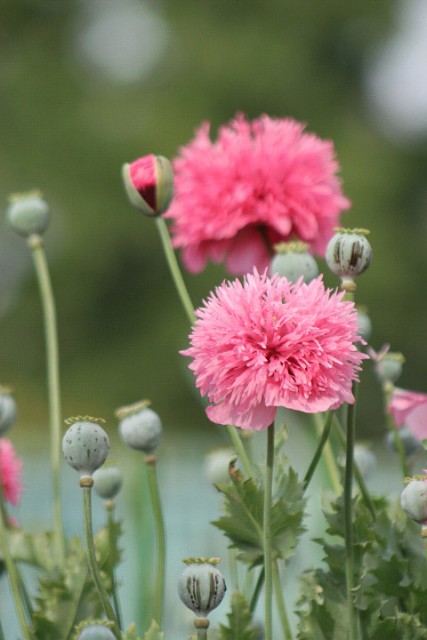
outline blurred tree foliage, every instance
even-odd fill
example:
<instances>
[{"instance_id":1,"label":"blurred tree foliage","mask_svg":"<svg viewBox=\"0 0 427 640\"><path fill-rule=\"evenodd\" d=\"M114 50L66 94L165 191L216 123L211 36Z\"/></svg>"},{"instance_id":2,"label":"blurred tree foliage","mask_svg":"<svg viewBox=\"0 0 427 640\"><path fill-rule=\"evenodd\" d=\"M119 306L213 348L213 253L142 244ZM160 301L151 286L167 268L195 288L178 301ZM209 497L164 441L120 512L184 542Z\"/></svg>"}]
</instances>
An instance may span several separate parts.
<instances>
[{"instance_id":1,"label":"blurred tree foliage","mask_svg":"<svg viewBox=\"0 0 427 640\"><path fill-rule=\"evenodd\" d=\"M162 17L170 33L167 48L148 78L131 84L106 82L74 58L71 45L84 3L71 0L3 0L0 15L0 194L5 207L8 193L40 187L54 212L46 240L58 308L64 406L64 414L89 413L110 418L115 407L148 396L169 425L201 426L205 422L177 351L186 344L188 325L172 286L153 224L129 207L121 185L120 165L150 151L173 157L202 121L211 120L213 131L240 110L252 118L264 113L274 116L291 116L307 123L308 129L335 142L346 193L355 205L342 221L346 226L370 227L375 259L371 269L360 282L359 301L368 306L374 326L372 342L376 348L387 342L405 354L408 362L400 385L427 391L426 297L420 287L425 276L427 140L403 147L390 143L375 129L364 98L362 78L372 52L393 30L393 1L383 0L348 3L338 0L286 2L282 0L154 0L147 4ZM0 319L0 381L14 385L21 408L21 422L37 424L46 422L43 335L37 289L24 241L17 239L1 224L0 251L11 244L28 268L15 302ZM361 434L382 430L379 389L367 371L368 389L362 395L369 405L359 413ZM209 267L201 276L185 276L196 304L226 275L221 267Z\"/></svg>"}]
</instances>

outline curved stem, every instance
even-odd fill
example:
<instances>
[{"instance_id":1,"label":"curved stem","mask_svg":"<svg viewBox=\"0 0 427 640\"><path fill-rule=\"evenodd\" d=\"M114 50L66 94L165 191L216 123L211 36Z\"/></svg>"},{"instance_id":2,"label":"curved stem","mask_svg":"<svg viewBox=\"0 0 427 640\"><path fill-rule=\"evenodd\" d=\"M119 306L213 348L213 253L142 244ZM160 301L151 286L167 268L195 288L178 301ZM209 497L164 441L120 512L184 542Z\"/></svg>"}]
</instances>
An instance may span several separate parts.
<instances>
[{"instance_id":1,"label":"curved stem","mask_svg":"<svg viewBox=\"0 0 427 640\"><path fill-rule=\"evenodd\" d=\"M271 522L272 500L273 475L274 457L274 422L267 428L267 453L265 479L264 506L263 518L264 550L265 591L265 640L272 640L273 636L272 619L272 585L273 581L272 572L272 541Z\"/></svg>"},{"instance_id":2,"label":"curved stem","mask_svg":"<svg viewBox=\"0 0 427 640\"><path fill-rule=\"evenodd\" d=\"M330 442L327 440L324 444L323 452L327 470L332 488L337 496L341 494L341 486L340 477L336 460ZM322 438L323 427L320 414L313 414L316 432L319 437Z\"/></svg>"},{"instance_id":3,"label":"curved stem","mask_svg":"<svg viewBox=\"0 0 427 640\"><path fill-rule=\"evenodd\" d=\"M61 457L61 416L58 343L56 313L53 293L42 238L36 235L28 237L28 245L31 250L38 282L43 311L45 336L48 386L51 465L53 480L53 502L54 538L56 553L56 558L59 565L63 564L65 556L65 545L62 518L60 465Z\"/></svg>"},{"instance_id":4,"label":"curved stem","mask_svg":"<svg viewBox=\"0 0 427 640\"><path fill-rule=\"evenodd\" d=\"M327 443L330 433L332 424L333 412L329 411L327 415L321 436L316 450L312 460L308 469L305 475L303 483L304 491L306 490L313 476L321 457L324 448Z\"/></svg>"},{"instance_id":5,"label":"curved stem","mask_svg":"<svg viewBox=\"0 0 427 640\"><path fill-rule=\"evenodd\" d=\"M165 559L166 553L165 530L156 470L156 461L153 455L151 456L147 465L148 483L154 518L156 534L157 548L156 579L154 592L155 596L153 611L152 615L161 628L162 619L165 577Z\"/></svg>"},{"instance_id":6,"label":"curved stem","mask_svg":"<svg viewBox=\"0 0 427 640\"><path fill-rule=\"evenodd\" d=\"M117 586L115 576L114 566L111 562L110 573L110 577L112 589L112 595L115 613L117 619L118 625L122 630L122 620L120 602L118 597ZM116 553L115 543L114 526L114 506L112 505L106 508L107 512L108 531L109 539L109 544L112 555Z\"/></svg>"},{"instance_id":7,"label":"curved stem","mask_svg":"<svg viewBox=\"0 0 427 640\"><path fill-rule=\"evenodd\" d=\"M157 217L156 222L162 244L167 262L180 299L191 324L194 322L195 318L194 308L181 273L171 241L166 223L162 217Z\"/></svg>"},{"instance_id":8,"label":"curved stem","mask_svg":"<svg viewBox=\"0 0 427 640\"><path fill-rule=\"evenodd\" d=\"M353 463L355 432L355 403L352 405L347 405L347 435L346 462L344 484L344 525L346 560L346 583L349 630L349 640L357 640L357 625L356 612L354 604L354 558L353 535L353 506L352 495L353 473Z\"/></svg>"},{"instance_id":9,"label":"curved stem","mask_svg":"<svg viewBox=\"0 0 427 640\"><path fill-rule=\"evenodd\" d=\"M24 605L21 597L18 572L10 551L7 531L2 509L0 509L0 545L9 579L10 587L15 606L16 612L22 635L24 640L33 640L33 636L28 627L25 612Z\"/></svg>"},{"instance_id":10,"label":"curved stem","mask_svg":"<svg viewBox=\"0 0 427 640\"><path fill-rule=\"evenodd\" d=\"M106 616L113 624L112 630L117 640L121 640L122 637L114 610L111 604L100 574L96 558L96 552L93 537L92 517L91 498L91 486L82 486L83 496L84 517L87 552L88 562L94 582L96 587Z\"/></svg>"},{"instance_id":11,"label":"curved stem","mask_svg":"<svg viewBox=\"0 0 427 640\"><path fill-rule=\"evenodd\" d=\"M410 474L409 468L407 462L406 454L404 446L398 432L398 429L392 416L387 409L390 403L393 392L393 387L392 383L387 383L383 385L383 401L385 414L386 424L387 427L392 434L393 438L393 442L399 457L399 461L403 477L404 478L408 477Z\"/></svg>"},{"instance_id":12,"label":"curved stem","mask_svg":"<svg viewBox=\"0 0 427 640\"><path fill-rule=\"evenodd\" d=\"M258 600L262 587L263 587L265 575L264 568L262 568L258 577L252 597L249 604L249 609L251 613L254 613Z\"/></svg>"},{"instance_id":13,"label":"curved stem","mask_svg":"<svg viewBox=\"0 0 427 640\"><path fill-rule=\"evenodd\" d=\"M278 611L282 626L282 628L285 640L292 640L292 633L287 614L283 593L278 565L278 561L276 559L273 563L273 583L275 594Z\"/></svg>"},{"instance_id":14,"label":"curved stem","mask_svg":"<svg viewBox=\"0 0 427 640\"><path fill-rule=\"evenodd\" d=\"M242 441L240 436L237 431L237 428L227 424L226 428L231 441L234 448L237 454L240 459L244 469L248 477L254 478L254 474L250 460Z\"/></svg>"}]
</instances>

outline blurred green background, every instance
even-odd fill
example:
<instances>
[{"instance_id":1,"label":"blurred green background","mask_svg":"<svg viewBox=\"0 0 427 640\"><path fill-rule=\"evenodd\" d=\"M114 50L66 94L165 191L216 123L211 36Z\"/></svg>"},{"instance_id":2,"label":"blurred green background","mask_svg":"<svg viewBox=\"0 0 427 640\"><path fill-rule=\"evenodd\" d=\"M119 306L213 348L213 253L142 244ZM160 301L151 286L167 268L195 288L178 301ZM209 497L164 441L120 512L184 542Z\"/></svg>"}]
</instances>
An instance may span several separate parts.
<instances>
[{"instance_id":1,"label":"blurred green background","mask_svg":"<svg viewBox=\"0 0 427 640\"><path fill-rule=\"evenodd\" d=\"M427 67L427 54L410 49L418 43L408 27L408 15L416 28L422 21L413 17L414 7L422 8L423 2L406 2L404 15L395 1L285 0L84 0L2 0L0 17L0 194L4 211L9 193L41 188L52 209L52 222L45 238L58 310L64 416L79 414L101 415L110 420L116 407L148 396L168 428L202 428L206 423L178 350L186 345L188 326L167 271L154 224L129 207L120 179L120 164L151 152L173 157L202 121L211 120L213 131L240 111L253 118L265 113L275 117L290 116L307 123L308 130L335 141L345 191L354 206L342 219L344 225L370 228L375 262L360 281L358 302L367 305L374 327L372 343L376 349L387 341L408 360L399 386L427 391L427 361L425 277L427 273L427 100L421 77ZM47 420L43 331L37 287L25 242L6 229L3 214L0 231L0 381L14 386L22 423L43 427ZM379 389L368 369L359 414L360 435L383 431ZM202 275L185 277L196 305L226 275L222 267L209 266Z\"/></svg>"}]
</instances>

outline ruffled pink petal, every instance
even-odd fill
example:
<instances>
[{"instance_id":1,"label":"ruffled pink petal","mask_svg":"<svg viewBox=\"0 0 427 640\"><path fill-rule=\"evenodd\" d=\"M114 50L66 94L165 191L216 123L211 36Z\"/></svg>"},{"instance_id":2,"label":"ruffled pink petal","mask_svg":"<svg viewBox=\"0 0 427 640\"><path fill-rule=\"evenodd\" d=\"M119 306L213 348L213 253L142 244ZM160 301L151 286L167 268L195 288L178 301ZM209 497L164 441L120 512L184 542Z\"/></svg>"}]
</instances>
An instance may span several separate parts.
<instances>
[{"instance_id":1,"label":"ruffled pink petal","mask_svg":"<svg viewBox=\"0 0 427 640\"><path fill-rule=\"evenodd\" d=\"M257 265L263 272L270 264L271 256L259 231L253 228L248 228L238 233L230 244L226 260L227 270L231 273L237 275L249 272L253 269L253 265Z\"/></svg>"},{"instance_id":2,"label":"ruffled pink petal","mask_svg":"<svg viewBox=\"0 0 427 640\"><path fill-rule=\"evenodd\" d=\"M262 403L252 409L245 411L239 407L239 409L223 402L217 405L207 407L206 412L209 419L216 424L227 425L233 425L241 428L245 430L262 430L271 425L274 420L276 412L276 407L267 407Z\"/></svg>"}]
</instances>

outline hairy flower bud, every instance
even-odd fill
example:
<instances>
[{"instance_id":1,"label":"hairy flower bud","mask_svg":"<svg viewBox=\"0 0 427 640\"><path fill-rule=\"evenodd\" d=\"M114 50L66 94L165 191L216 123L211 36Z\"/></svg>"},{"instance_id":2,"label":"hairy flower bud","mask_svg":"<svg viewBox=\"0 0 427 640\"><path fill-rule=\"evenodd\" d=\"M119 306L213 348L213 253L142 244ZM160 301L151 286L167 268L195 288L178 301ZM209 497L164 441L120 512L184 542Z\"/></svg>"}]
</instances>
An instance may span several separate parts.
<instances>
[{"instance_id":1,"label":"hairy flower bud","mask_svg":"<svg viewBox=\"0 0 427 640\"><path fill-rule=\"evenodd\" d=\"M105 499L113 499L119 492L123 483L123 476L121 470L116 467L104 467L96 470L93 475L94 483L94 487L99 496Z\"/></svg>"},{"instance_id":2,"label":"hairy flower bud","mask_svg":"<svg viewBox=\"0 0 427 640\"><path fill-rule=\"evenodd\" d=\"M149 408L150 403L147 399L129 406L120 408L116 411L116 415L119 419L119 433L124 443L130 447L144 452L148 454L152 453L159 444L162 431L162 424L159 415Z\"/></svg>"},{"instance_id":3,"label":"hairy flower bud","mask_svg":"<svg viewBox=\"0 0 427 640\"><path fill-rule=\"evenodd\" d=\"M221 603L226 590L226 586L225 581L222 575L215 565L219 562L219 558L190 558L183 561L188 565L179 578L178 583L178 593L180 598L185 605L199 617L205 617Z\"/></svg>"},{"instance_id":4,"label":"hairy flower bud","mask_svg":"<svg viewBox=\"0 0 427 640\"><path fill-rule=\"evenodd\" d=\"M13 397L9 388L0 386L0 436L2 436L11 429L11 427L15 424L17 416L17 410L15 401Z\"/></svg>"},{"instance_id":5,"label":"hairy flower bud","mask_svg":"<svg viewBox=\"0 0 427 640\"><path fill-rule=\"evenodd\" d=\"M148 216L158 216L167 210L173 196L173 171L170 161L166 158L162 156L156 156L151 154L140 158L129 164L123 164L122 173L125 188L131 204Z\"/></svg>"},{"instance_id":6,"label":"hairy flower bud","mask_svg":"<svg viewBox=\"0 0 427 640\"><path fill-rule=\"evenodd\" d=\"M319 272L315 258L308 252L308 245L301 242L291 242L289 243L282 243L275 246L276 255L273 257L270 268L270 275L276 273L294 283L298 281L302 275L304 282L308 282L316 278Z\"/></svg>"},{"instance_id":7,"label":"hairy flower bud","mask_svg":"<svg viewBox=\"0 0 427 640\"><path fill-rule=\"evenodd\" d=\"M47 228L49 221L49 209L48 205L42 197L40 193L35 191L25 194L14 194L10 196L10 203L6 213L6 218L10 227L19 234L26 237L34 234L41 235Z\"/></svg>"},{"instance_id":8,"label":"hairy flower bud","mask_svg":"<svg viewBox=\"0 0 427 640\"><path fill-rule=\"evenodd\" d=\"M356 276L361 274L368 269L372 258L372 248L366 236L368 232L364 230L354 229L356 230L340 230L332 237L327 246L325 256L327 264L330 270L342 279L343 284L353 283Z\"/></svg>"},{"instance_id":9,"label":"hairy flower bud","mask_svg":"<svg viewBox=\"0 0 427 640\"><path fill-rule=\"evenodd\" d=\"M91 476L95 470L102 466L108 456L109 450L109 437L100 424L105 422L103 420L86 416L76 416L78 417L68 419L66 423L71 425L64 435L62 444L63 452L66 462L83 476Z\"/></svg>"},{"instance_id":10,"label":"hairy flower bud","mask_svg":"<svg viewBox=\"0 0 427 640\"><path fill-rule=\"evenodd\" d=\"M409 518L419 523L425 523L427 520L427 479L412 479L406 486L401 495L401 506Z\"/></svg>"}]
</instances>

